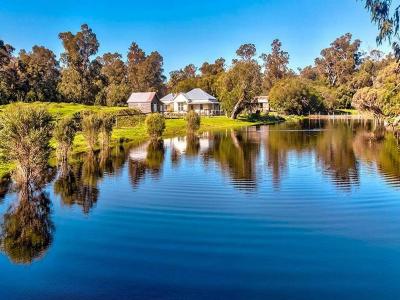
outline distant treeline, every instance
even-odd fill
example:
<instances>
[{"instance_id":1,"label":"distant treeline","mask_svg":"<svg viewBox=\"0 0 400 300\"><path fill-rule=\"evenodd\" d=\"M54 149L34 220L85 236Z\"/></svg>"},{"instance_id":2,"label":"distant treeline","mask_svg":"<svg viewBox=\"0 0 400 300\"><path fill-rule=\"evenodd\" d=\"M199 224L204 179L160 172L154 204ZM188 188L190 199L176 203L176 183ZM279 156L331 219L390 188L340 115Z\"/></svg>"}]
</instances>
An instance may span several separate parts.
<instances>
[{"instance_id":1,"label":"distant treeline","mask_svg":"<svg viewBox=\"0 0 400 300\"><path fill-rule=\"evenodd\" d=\"M126 61L120 53L109 53L96 57L99 47L99 42L96 35L88 25L84 24L77 33L63 32L58 35L65 50L58 59L52 51L42 46L33 46L30 51L21 50L16 56L12 46L0 39L0 104L18 101L30 102L35 101L68 102L114 106L124 105L130 93L137 91L155 91L162 96L169 92L186 92L193 88L198 87L218 97L224 110L234 118L241 112L251 106L257 96L268 95L273 108L282 113L291 114L303 114L332 111L336 109L353 107L373 112L378 118L398 115L400 110L399 91L399 79L396 59L377 50L366 53L360 50L361 40L353 40L351 33L346 34L333 41L328 48L323 49L313 65L297 70L289 69L289 54L282 49L282 43L277 39L272 42L270 53L257 54L255 44L242 44L236 52L237 57L227 66L225 58L218 58L213 63L205 62L198 68L193 63L170 73L170 78L167 83L163 68L163 57L156 51L147 54L133 41L127 52Z\"/></svg>"}]
</instances>

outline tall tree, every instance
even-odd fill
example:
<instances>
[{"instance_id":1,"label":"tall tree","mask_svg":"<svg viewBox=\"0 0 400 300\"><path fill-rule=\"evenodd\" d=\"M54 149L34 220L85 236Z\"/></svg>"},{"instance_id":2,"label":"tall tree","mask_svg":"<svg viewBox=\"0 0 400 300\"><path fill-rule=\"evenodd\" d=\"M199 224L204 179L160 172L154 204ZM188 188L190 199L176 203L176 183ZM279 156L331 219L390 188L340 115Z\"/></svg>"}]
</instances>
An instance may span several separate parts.
<instances>
[{"instance_id":1,"label":"tall tree","mask_svg":"<svg viewBox=\"0 0 400 300\"><path fill-rule=\"evenodd\" d=\"M61 76L61 81L59 85L59 91L66 101L79 102L89 104L94 103L97 87L94 83L98 72L98 64L92 61L91 62L91 57L97 53L99 45L96 35L87 24L83 24L80 31L75 34L68 32L59 33L59 38L61 39L65 52L61 54L61 61L65 67L62 71Z\"/></svg>"},{"instance_id":2,"label":"tall tree","mask_svg":"<svg viewBox=\"0 0 400 300\"><path fill-rule=\"evenodd\" d=\"M127 65L128 79L129 87L134 91L140 92L151 91L162 93L164 86L165 77L163 74L163 58L156 50L149 55L147 55L134 41L130 47L128 53L128 67Z\"/></svg>"},{"instance_id":3,"label":"tall tree","mask_svg":"<svg viewBox=\"0 0 400 300\"><path fill-rule=\"evenodd\" d=\"M16 95L18 79L17 66L16 60L13 55L14 49L11 45L7 44L2 40L0 40L0 104L5 104L12 100L16 100Z\"/></svg>"},{"instance_id":4,"label":"tall tree","mask_svg":"<svg viewBox=\"0 0 400 300\"><path fill-rule=\"evenodd\" d=\"M262 54L261 57L264 63L264 71L263 90L267 94L274 84L277 81L284 78L288 75L294 73L288 68L289 58L289 54L281 49L282 43L276 38L271 45L271 54Z\"/></svg>"},{"instance_id":5,"label":"tall tree","mask_svg":"<svg viewBox=\"0 0 400 300\"><path fill-rule=\"evenodd\" d=\"M101 85L101 89L99 93L96 98L96 102L100 104L105 104L111 106L115 106L125 104L126 100L129 95L129 87L127 83L127 68L125 64L122 60L122 56L118 53L105 53L102 57L98 57L97 60L101 66L100 74L101 79L99 83Z\"/></svg>"},{"instance_id":6,"label":"tall tree","mask_svg":"<svg viewBox=\"0 0 400 300\"><path fill-rule=\"evenodd\" d=\"M238 115L254 101L256 97L260 95L262 82L261 73L261 68L255 59L248 59L248 56L241 56L243 45L236 51L241 58L241 60L234 60L233 66L226 72L222 75L218 81L218 95L222 103L222 106L232 119L236 119ZM254 57L255 52L254 50L253 55Z\"/></svg>"},{"instance_id":7,"label":"tall tree","mask_svg":"<svg viewBox=\"0 0 400 300\"><path fill-rule=\"evenodd\" d=\"M34 46L31 52L26 52L25 50L21 50L19 57L20 82L25 81L27 88L27 92L24 101L56 101L58 96L57 93L57 86L59 79L59 65L55 55L52 51L42 46Z\"/></svg>"},{"instance_id":8,"label":"tall tree","mask_svg":"<svg viewBox=\"0 0 400 300\"><path fill-rule=\"evenodd\" d=\"M328 84L333 87L336 87L341 84L346 82L353 73L354 73L361 62L361 54L359 51L361 41L357 39L352 42L352 35L348 33L333 41L328 49L327 47L321 51L321 57L316 59L315 63L319 73L326 79Z\"/></svg>"},{"instance_id":9,"label":"tall tree","mask_svg":"<svg viewBox=\"0 0 400 300\"><path fill-rule=\"evenodd\" d=\"M250 44L244 44L239 47L236 52L237 56L241 58L242 60L246 60L248 61L252 59L255 56L256 52L256 48L254 44L248 43Z\"/></svg>"}]
</instances>

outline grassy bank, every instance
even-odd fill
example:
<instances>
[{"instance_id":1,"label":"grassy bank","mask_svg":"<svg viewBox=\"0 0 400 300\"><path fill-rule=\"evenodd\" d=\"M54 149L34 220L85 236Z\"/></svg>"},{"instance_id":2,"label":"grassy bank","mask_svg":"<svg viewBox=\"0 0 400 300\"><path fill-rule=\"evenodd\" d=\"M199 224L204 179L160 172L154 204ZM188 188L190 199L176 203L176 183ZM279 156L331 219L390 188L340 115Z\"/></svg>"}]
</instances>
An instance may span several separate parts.
<instances>
[{"instance_id":1,"label":"grassy bank","mask_svg":"<svg viewBox=\"0 0 400 300\"><path fill-rule=\"evenodd\" d=\"M214 130L219 130L231 128L237 128L260 124L271 124L283 120L276 116L246 117L242 117L237 120L233 120L223 116L218 117L202 117L199 132ZM23 105L44 105L52 115L56 118L72 115L83 110L90 110L96 112L115 112L119 110L126 109L125 107L113 107L87 106L79 104L55 103L31 103ZM140 143L145 141L149 138L146 132L144 121L140 121L134 126L119 127L114 129L112 137L112 145L124 142ZM166 127L163 137L171 137L179 135L184 135L186 132L186 121L183 119L166 119ZM73 147L73 154L87 152L88 148L82 134L78 133L76 136ZM0 179L6 176L13 170L13 164L0 161ZM7 106L0 106L0 112ZM56 146L55 142L51 142L54 149Z\"/></svg>"}]
</instances>

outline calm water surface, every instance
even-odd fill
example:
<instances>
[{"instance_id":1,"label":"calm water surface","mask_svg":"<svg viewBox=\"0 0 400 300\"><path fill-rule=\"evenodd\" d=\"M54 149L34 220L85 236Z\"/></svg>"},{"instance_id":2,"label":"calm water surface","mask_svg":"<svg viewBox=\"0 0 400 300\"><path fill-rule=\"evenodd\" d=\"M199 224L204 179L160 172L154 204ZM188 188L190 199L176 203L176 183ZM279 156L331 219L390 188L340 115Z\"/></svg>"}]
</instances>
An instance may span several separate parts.
<instances>
[{"instance_id":1,"label":"calm water surface","mask_svg":"<svg viewBox=\"0 0 400 300\"><path fill-rule=\"evenodd\" d=\"M200 136L168 139L158 144L145 144L138 147L118 147L94 157L84 156L62 176L53 171L43 193L37 192L31 202L18 201L18 195L13 187L5 186L0 187L0 209L4 241L0 259L0 299L205 299L400 299L400 153L396 139L377 130L371 123L352 121L305 121L300 124L283 124L204 134Z\"/></svg>"}]
</instances>

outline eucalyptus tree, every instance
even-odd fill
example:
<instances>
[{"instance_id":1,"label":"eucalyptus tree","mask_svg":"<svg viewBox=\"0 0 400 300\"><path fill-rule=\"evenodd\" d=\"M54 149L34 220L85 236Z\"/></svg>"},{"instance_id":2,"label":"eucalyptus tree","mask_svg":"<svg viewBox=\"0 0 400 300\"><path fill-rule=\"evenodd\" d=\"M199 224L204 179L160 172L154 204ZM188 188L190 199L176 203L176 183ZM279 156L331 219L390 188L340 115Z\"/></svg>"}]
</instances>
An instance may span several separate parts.
<instances>
[{"instance_id":1,"label":"eucalyptus tree","mask_svg":"<svg viewBox=\"0 0 400 300\"><path fill-rule=\"evenodd\" d=\"M91 60L91 57L97 53L99 45L96 35L87 24L83 24L80 31L75 34L68 32L63 32L58 35L62 43L65 51L61 54L61 61L64 67L61 73L61 80L58 87L60 93L66 101L79 102L86 104L90 104L94 103L95 97L97 91L96 86L94 83L97 75L99 64Z\"/></svg>"},{"instance_id":2,"label":"eucalyptus tree","mask_svg":"<svg viewBox=\"0 0 400 300\"><path fill-rule=\"evenodd\" d=\"M263 85L263 89L266 94L277 81L286 77L293 74L293 71L288 67L289 61L289 55L287 51L282 50L282 43L276 38L271 45L271 53L267 54L263 54L260 56L263 61L264 74Z\"/></svg>"},{"instance_id":3,"label":"eucalyptus tree","mask_svg":"<svg viewBox=\"0 0 400 300\"><path fill-rule=\"evenodd\" d=\"M261 92L262 81L261 74L261 68L257 61L253 58L256 52L253 47L249 46L250 50L243 50L248 47L246 45L242 45L238 50L241 59L233 61L233 64L231 68L221 75L218 81L217 86L218 95L221 101L223 109L229 114L232 119L236 119L240 113L250 105ZM252 53L252 57L248 56Z\"/></svg>"}]
</instances>

